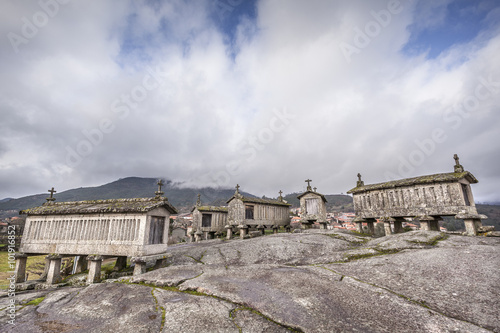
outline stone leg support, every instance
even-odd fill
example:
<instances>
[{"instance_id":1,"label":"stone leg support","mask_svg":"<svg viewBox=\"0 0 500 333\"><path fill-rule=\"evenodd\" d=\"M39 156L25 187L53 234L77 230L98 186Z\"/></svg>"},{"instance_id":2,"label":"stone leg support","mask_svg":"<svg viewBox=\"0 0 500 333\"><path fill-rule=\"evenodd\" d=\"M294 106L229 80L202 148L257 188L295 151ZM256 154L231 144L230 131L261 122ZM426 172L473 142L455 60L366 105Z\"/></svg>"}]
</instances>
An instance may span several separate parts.
<instances>
[{"instance_id":1,"label":"stone leg support","mask_svg":"<svg viewBox=\"0 0 500 333\"><path fill-rule=\"evenodd\" d=\"M429 226L430 230L435 231L440 231L439 225L439 221L437 220L432 220L434 221L429 221Z\"/></svg>"},{"instance_id":2,"label":"stone leg support","mask_svg":"<svg viewBox=\"0 0 500 333\"><path fill-rule=\"evenodd\" d=\"M479 219L464 219L464 222L466 230L466 234L472 236L476 236L478 233L478 228L482 226L481 220Z\"/></svg>"},{"instance_id":3,"label":"stone leg support","mask_svg":"<svg viewBox=\"0 0 500 333\"><path fill-rule=\"evenodd\" d=\"M87 258L89 262L89 270L87 279L87 283L91 284L94 283L99 283L101 280L101 273L102 257L100 256L88 256Z\"/></svg>"},{"instance_id":4,"label":"stone leg support","mask_svg":"<svg viewBox=\"0 0 500 333\"><path fill-rule=\"evenodd\" d=\"M201 240L201 235L203 234L199 233L195 233L195 242L200 242Z\"/></svg>"},{"instance_id":5,"label":"stone leg support","mask_svg":"<svg viewBox=\"0 0 500 333\"><path fill-rule=\"evenodd\" d=\"M265 228L263 226L259 226L257 227L258 231L262 234L260 235L265 235Z\"/></svg>"},{"instance_id":6,"label":"stone leg support","mask_svg":"<svg viewBox=\"0 0 500 333\"><path fill-rule=\"evenodd\" d=\"M395 221L394 224L394 233L403 233L402 221Z\"/></svg>"},{"instance_id":7,"label":"stone leg support","mask_svg":"<svg viewBox=\"0 0 500 333\"><path fill-rule=\"evenodd\" d=\"M48 273L50 260L49 261L48 255L45 259L44 271L40 277L40 280L45 281L46 281Z\"/></svg>"},{"instance_id":8,"label":"stone leg support","mask_svg":"<svg viewBox=\"0 0 500 333\"><path fill-rule=\"evenodd\" d=\"M240 227L240 239L244 239L246 236L248 232L248 227L244 226Z\"/></svg>"},{"instance_id":9,"label":"stone leg support","mask_svg":"<svg viewBox=\"0 0 500 333\"><path fill-rule=\"evenodd\" d=\"M59 283L62 279L60 269L61 271L61 265L62 257L60 256L50 256L50 254L47 258L49 259L49 267L47 277L47 284L55 284Z\"/></svg>"},{"instance_id":10,"label":"stone leg support","mask_svg":"<svg viewBox=\"0 0 500 333\"><path fill-rule=\"evenodd\" d=\"M374 222L372 222L368 221L367 224L368 229L368 233L371 235L374 235L375 233L375 231Z\"/></svg>"},{"instance_id":11,"label":"stone leg support","mask_svg":"<svg viewBox=\"0 0 500 333\"><path fill-rule=\"evenodd\" d=\"M320 229L327 229L327 223L325 222L320 222Z\"/></svg>"},{"instance_id":12,"label":"stone leg support","mask_svg":"<svg viewBox=\"0 0 500 333\"><path fill-rule=\"evenodd\" d=\"M275 226L274 228L273 226L273 234L277 234L278 232L278 230L279 228Z\"/></svg>"},{"instance_id":13,"label":"stone leg support","mask_svg":"<svg viewBox=\"0 0 500 333\"><path fill-rule=\"evenodd\" d=\"M360 233L363 233L362 222L356 222L356 231Z\"/></svg>"},{"instance_id":14,"label":"stone leg support","mask_svg":"<svg viewBox=\"0 0 500 333\"><path fill-rule=\"evenodd\" d=\"M421 220L420 223L420 230L422 230L426 231L431 230L430 227L430 221L425 220Z\"/></svg>"},{"instance_id":15,"label":"stone leg support","mask_svg":"<svg viewBox=\"0 0 500 333\"><path fill-rule=\"evenodd\" d=\"M118 271L122 270L122 269L126 268L127 264L127 257L125 256L121 256L117 257L113 270Z\"/></svg>"},{"instance_id":16,"label":"stone leg support","mask_svg":"<svg viewBox=\"0 0 500 333\"><path fill-rule=\"evenodd\" d=\"M209 240L210 238L209 239L209 235L208 231L204 231L203 234L203 239L205 240Z\"/></svg>"},{"instance_id":17,"label":"stone leg support","mask_svg":"<svg viewBox=\"0 0 500 333\"><path fill-rule=\"evenodd\" d=\"M26 271L27 255L23 254L17 254L15 258L16 258L16 262L15 273L16 274L15 281L16 283L20 283L25 282L26 278Z\"/></svg>"},{"instance_id":18,"label":"stone leg support","mask_svg":"<svg viewBox=\"0 0 500 333\"><path fill-rule=\"evenodd\" d=\"M135 263L133 275L135 276L136 275L144 274L146 271L146 261L142 259L138 258L137 257L134 261Z\"/></svg>"},{"instance_id":19,"label":"stone leg support","mask_svg":"<svg viewBox=\"0 0 500 333\"><path fill-rule=\"evenodd\" d=\"M79 256L78 260L77 260L75 273L81 273L86 270L87 270L88 266L88 262L86 257L84 256Z\"/></svg>"},{"instance_id":20,"label":"stone leg support","mask_svg":"<svg viewBox=\"0 0 500 333\"><path fill-rule=\"evenodd\" d=\"M226 228L227 234L226 238L228 239L228 240L232 238L232 228Z\"/></svg>"},{"instance_id":21,"label":"stone leg support","mask_svg":"<svg viewBox=\"0 0 500 333\"><path fill-rule=\"evenodd\" d=\"M385 233L386 235L390 235L392 234L391 223L392 222L384 222L384 227Z\"/></svg>"},{"instance_id":22,"label":"stone leg support","mask_svg":"<svg viewBox=\"0 0 500 333\"><path fill-rule=\"evenodd\" d=\"M291 231L291 227L292 226L288 225L286 226L285 227L285 232L290 233Z\"/></svg>"}]
</instances>

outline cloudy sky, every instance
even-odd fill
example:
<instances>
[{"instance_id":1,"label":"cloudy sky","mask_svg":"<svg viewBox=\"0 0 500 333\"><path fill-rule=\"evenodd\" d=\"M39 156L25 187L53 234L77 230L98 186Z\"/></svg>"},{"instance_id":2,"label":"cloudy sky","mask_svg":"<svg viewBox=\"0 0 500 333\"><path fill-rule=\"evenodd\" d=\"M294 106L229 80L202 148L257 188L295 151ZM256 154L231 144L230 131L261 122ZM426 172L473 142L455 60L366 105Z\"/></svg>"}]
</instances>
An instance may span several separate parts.
<instances>
[{"instance_id":1,"label":"cloudy sky","mask_svg":"<svg viewBox=\"0 0 500 333\"><path fill-rule=\"evenodd\" d=\"M0 131L0 198L45 193L52 185L60 192L71 188L100 185L128 176L161 177L190 186L213 186L232 187L238 182L243 190L259 195L275 196L280 189L286 193L304 190L308 177L322 194L344 193L354 186L359 171L366 184L453 170L455 152L463 166L480 180L473 188L476 202L500 201L500 4L496 0L382 1L321 1L259 0L156 1L0 0Z\"/></svg>"}]
</instances>

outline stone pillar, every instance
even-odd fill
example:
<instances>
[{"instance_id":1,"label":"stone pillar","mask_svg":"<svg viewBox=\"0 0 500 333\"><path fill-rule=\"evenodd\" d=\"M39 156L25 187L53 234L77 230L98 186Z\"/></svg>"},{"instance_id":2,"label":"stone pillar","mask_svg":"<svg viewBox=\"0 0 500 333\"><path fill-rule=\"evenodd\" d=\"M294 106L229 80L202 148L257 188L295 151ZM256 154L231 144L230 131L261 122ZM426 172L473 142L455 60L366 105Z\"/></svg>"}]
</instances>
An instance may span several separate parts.
<instances>
[{"instance_id":1,"label":"stone pillar","mask_svg":"<svg viewBox=\"0 0 500 333\"><path fill-rule=\"evenodd\" d=\"M133 273L134 277L136 275L144 274L146 271L146 261L143 259L139 257L135 257L130 260L134 263L134 269Z\"/></svg>"},{"instance_id":2,"label":"stone pillar","mask_svg":"<svg viewBox=\"0 0 500 333\"><path fill-rule=\"evenodd\" d=\"M372 235L372 237L375 233L375 230L374 221L367 221L368 234Z\"/></svg>"},{"instance_id":3,"label":"stone pillar","mask_svg":"<svg viewBox=\"0 0 500 333\"><path fill-rule=\"evenodd\" d=\"M320 226L320 229L327 229L326 225L327 227L327 223L326 221L324 222L319 222Z\"/></svg>"},{"instance_id":4,"label":"stone pillar","mask_svg":"<svg viewBox=\"0 0 500 333\"><path fill-rule=\"evenodd\" d=\"M384 229L386 236L392 234L391 223L390 221L384 221Z\"/></svg>"},{"instance_id":5,"label":"stone pillar","mask_svg":"<svg viewBox=\"0 0 500 333\"><path fill-rule=\"evenodd\" d=\"M279 229L279 226L275 225L272 226L273 232L273 234L277 234Z\"/></svg>"},{"instance_id":6,"label":"stone pillar","mask_svg":"<svg viewBox=\"0 0 500 333\"><path fill-rule=\"evenodd\" d=\"M117 257L114 268L112 269L115 271L119 271L125 268L126 268L127 264L127 257L125 256L120 256L118 257Z\"/></svg>"},{"instance_id":7,"label":"stone pillar","mask_svg":"<svg viewBox=\"0 0 500 333\"><path fill-rule=\"evenodd\" d=\"M19 253L15 255L16 262L15 273L15 283L22 283L26 281L26 271L27 255L23 253Z\"/></svg>"},{"instance_id":8,"label":"stone pillar","mask_svg":"<svg viewBox=\"0 0 500 333\"><path fill-rule=\"evenodd\" d=\"M404 231L402 225L403 220L397 219L394 222L394 233L403 233Z\"/></svg>"},{"instance_id":9,"label":"stone pillar","mask_svg":"<svg viewBox=\"0 0 500 333\"><path fill-rule=\"evenodd\" d=\"M480 219L464 219L464 222L466 230L466 234L472 236L476 236L478 233L478 228L483 226Z\"/></svg>"},{"instance_id":10,"label":"stone pillar","mask_svg":"<svg viewBox=\"0 0 500 333\"><path fill-rule=\"evenodd\" d=\"M97 283L101 282L101 272L102 256L98 255L90 255L86 257L89 262L90 262L88 266L89 266L87 281L88 284Z\"/></svg>"},{"instance_id":11,"label":"stone pillar","mask_svg":"<svg viewBox=\"0 0 500 333\"><path fill-rule=\"evenodd\" d=\"M62 257L59 255L48 255L47 257L49 260L49 267L47 277L47 284L56 284L60 282L62 280L61 275L60 268L61 270L61 263Z\"/></svg>"},{"instance_id":12,"label":"stone pillar","mask_svg":"<svg viewBox=\"0 0 500 333\"><path fill-rule=\"evenodd\" d=\"M439 225L439 221L437 220L431 220L433 221L429 221L429 224L430 230L435 231L440 231Z\"/></svg>"},{"instance_id":13,"label":"stone pillar","mask_svg":"<svg viewBox=\"0 0 500 333\"><path fill-rule=\"evenodd\" d=\"M200 242L202 234L201 231L198 230L195 234L195 242Z\"/></svg>"},{"instance_id":14,"label":"stone pillar","mask_svg":"<svg viewBox=\"0 0 500 333\"><path fill-rule=\"evenodd\" d=\"M466 234L472 236L476 236L478 233L478 228L482 226L481 219L485 219L489 218L485 215L481 214L474 214L460 213L462 214L458 214L454 217L457 219L463 219L464 221L465 226L466 230Z\"/></svg>"},{"instance_id":15,"label":"stone pillar","mask_svg":"<svg viewBox=\"0 0 500 333\"><path fill-rule=\"evenodd\" d=\"M79 256L78 260L76 261L76 265L75 274L78 273L80 273L86 270L87 270L88 266L87 264L88 262L86 256Z\"/></svg>"},{"instance_id":16,"label":"stone pillar","mask_svg":"<svg viewBox=\"0 0 500 333\"><path fill-rule=\"evenodd\" d=\"M420 230L422 230L426 231L430 230L430 226L429 222L431 221L424 220L420 220Z\"/></svg>"},{"instance_id":17,"label":"stone pillar","mask_svg":"<svg viewBox=\"0 0 500 333\"><path fill-rule=\"evenodd\" d=\"M45 259L44 271L40 277L40 279L38 280L45 281L46 281L48 273L50 260L49 261L48 255Z\"/></svg>"},{"instance_id":18,"label":"stone pillar","mask_svg":"<svg viewBox=\"0 0 500 333\"><path fill-rule=\"evenodd\" d=\"M207 231L203 231L203 238L204 240L208 240L210 239L209 236L209 232Z\"/></svg>"},{"instance_id":19,"label":"stone pillar","mask_svg":"<svg viewBox=\"0 0 500 333\"><path fill-rule=\"evenodd\" d=\"M291 226L290 225L286 225L284 228L285 228L285 232L290 233L291 231Z\"/></svg>"},{"instance_id":20,"label":"stone pillar","mask_svg":"<svg viewBox=\"0 0 500 333\"><path fill-rule=\"evenodd\" d=\"M420 230L427 231L434 230L431 228L435 228L436 224L435 223L431 225L431 222L434 222L435 220L434 218L430 216L425 215L423 216L418 217L418 219L420 222ZM436 230L439 231L439 228Z\"/></svg>"},{"instance_id":21,"label":"stone pillar","mask_svg":"<svg viewBox=\"0 0 500 333\"><path fill-rule=\"evenodd\" d=\"M225 228L227 232L226 239L228 239L228 240L232 238L232 226L228 225L226 225Z\"/></svg>"},{"instance_id":22,"label":"stone pillar","mask_svg":"<svg viewBox=\"0 0 500 333\"><path fill-rule=\"evenodd\" d=\"M261 235L265 235L265 227L261 225L259 225L258 224L257 229L261 234Z\"/></svg>"},{"instance_id":23,"label":"stone pillar","mask_svg":"<svg viewBox=\"0 0 500 333\"><path fill-rule=\"evenodd\" d=\"M367 221L365 219L360 217L356 217L353 221L356 225L356 231L360 233L363 233L363 223Z\"/></svg>"},{"instance_id":24,"label":"stone pillar","mask_svg":"<svg viewBox=\"0 0 500 333\"><path fill-rule=\"evenodd\" d=\"M244 239L246 236L248 232L248 226L244 225L239 225L238 227L240 230L240 239Z\"/></svg>"}]
</instances>

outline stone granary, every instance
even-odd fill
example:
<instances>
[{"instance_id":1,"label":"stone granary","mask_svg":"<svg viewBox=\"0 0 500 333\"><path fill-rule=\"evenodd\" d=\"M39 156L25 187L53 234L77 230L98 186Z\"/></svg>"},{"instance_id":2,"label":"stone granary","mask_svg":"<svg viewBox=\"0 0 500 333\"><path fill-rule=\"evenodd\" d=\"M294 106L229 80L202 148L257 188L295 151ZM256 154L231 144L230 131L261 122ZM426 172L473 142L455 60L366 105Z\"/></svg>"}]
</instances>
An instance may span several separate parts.
<instances>
[{"instance_id":1,"label":"stone granary","mask_svg":"<svg viewBox=\"0 0 500 333\"><path fill-rule=\"evenodd\" d=\"M200 195L198 195L198 199L196 205L192 210L193 218L193 231L202 233L205 240L214 238L216 234L224 233L227 222L228 207L209 206L204 206L201 204Z\"/></svg>"},{"instance_id":2,"label":"stone granary","mask_svg":"<svg viewBox=\"0 0 500 333\"><path fill-rule=\"evenodd\" d=\"M97 200L70 202L54 202L52 188L50 198L41 206L19 212L27 215L25 230L16 264L16 282L25 282L26 257L34 255L49 254L46 261L47 284L57 283L60 279L60 269L62 257L85 256L90 263L88 282L99 282L102 258L117 257L116 268L120 269L126 266L126 258L130 256L135 263L134 274L139 274L145 271L145 260L164 259L161 254L166 252L169 228L169 214L177 213L176 209L170 204L161 191L162 182L159 182L159 189L156 193L156 197L148 198ZM85 266L83 259L80 265Z\"/></svg>"},{"instance_id":3,"label":"stone granary","mask_svg":"<svg viewBox=\"0 0 500 333\"><path fill-rule=\"evenodd\" d=\"M423 230L439 230L438 222L442 216L453 216L458 219L464 219L467 234L476 235L479 227L481 227L481 219L488 218L484 215L479 215L476 209L470 185L478 182L474 176L460 165L458 156L454 154L455 161L454 172L436 174L381 183L377 184L365 185L359 173L356 187L347 192L353 195L354 204L358 231L362 232L362 224L367 223L369 232L373 234L373 223L376 219L380 219L384 222L386 234L392 233L391 223L394 223L394 233L402 232L402 222L409 217L418 219Z\"/></svg>"},{"instance_id":4,"label":"stone granary","mask_svg":"<svg viewBox=\"0 0 500 333\"><path fill-rule=\"evenodd\" d=\"M228 212L227 239L231 238L233 227L240 229L240 237L244 238L247 234L249 228L257 228L263 235L266 228L271 228L277 234L279 227L284 227L288 229L290 226L290 205L281 197L282 192L277 200L271 199L264 199L245 197L239 193L239 185L237 185L235 193L228 201Z\"/></svg>"},{"instance_id":5,"label":"stone granary","mask_svg":"<svg viewBox=\"0 0 500 333\"><path fill-rule=\"evenodd\" d=\"M326 211L326 200L325 196L317 192L315 187L314 189L309 185L312 180L308 179L304 182L308 183L306 191L297 197L300 201L300 221L304 229L310 228L314 223L319 223L321 229L326 229L327 220Z\"/></svg>"}]
</instances>

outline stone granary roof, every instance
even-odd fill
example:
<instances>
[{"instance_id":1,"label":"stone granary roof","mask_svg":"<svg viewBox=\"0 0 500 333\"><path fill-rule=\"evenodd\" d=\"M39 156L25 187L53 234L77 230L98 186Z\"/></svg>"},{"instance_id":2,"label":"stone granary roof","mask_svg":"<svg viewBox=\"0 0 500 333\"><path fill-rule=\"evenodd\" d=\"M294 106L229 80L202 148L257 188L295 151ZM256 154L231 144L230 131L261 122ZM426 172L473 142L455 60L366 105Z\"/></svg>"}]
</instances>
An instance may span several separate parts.
<instances>
[{"instance_id":1,"label":"stone granary roof","mask_svg":"<svg viewBox=\"0 0 500 333\"><path fill-rule=\"evenodd\" d=\"M19 214L36 215L58 215L81 214L110 213L144 213L160 207L167 209L171 213L176 214L177 210L169 203L167 198L162 197L160 198L144 198L122 199L93 200L69 202L48 202L40 206L20 211Z\"/></svg>"},{"instance_id":2,"label":"stone granary roof","mask_svg":"<svg viewBox=\"0 0 500 333\"><path fill-rule=\"evenodd\" d=\"M364 192L368 191L402 187L406 186L410 186L422 184L438 183L447 182L456 182L461 179L465 179L471 183L477 183L478 181L469 171L463 171L465 172L453 173L445 173L409 178L381 183L359 186L356 187L348 191L347 193L351 194Z\"/></svg>"},{"instance_id":3,"label":"stone granary roof","mask_svg":"<svg viewBox=\"0 0 500 333\"><path fill-rule=\"evenodd\" d=\"M296 197L299 199L305 195L311 193L318 195L322 198L322 200L326 203L327 201L324 195L314 191L309 190L303 193Z\"/></svg>"},{"instance_id":4,"label":"stone granary roof","mask_svg":"<svg viewBox=\"0 0 500 333\"><path fill-rule=\"evenodd\" d=\"M273 199L266 199L254 198L242 196L240 193L234 195L226 202L228 203L234 199L237 198L241 200L246 203L266 204L266 205L287 206L287 207L292 205L284 201Z\"/></svg>"},{"instance_id":5,"label":"stone granary roof","mask_svg":"<svg viewBox=\"0 0 500 333\"><path fill-rule=\"evenodd\" d=\"M228 211L228 207L212 206L196 206L190 211L194 211L197 207L198 211L213 212L218 212L227 213Z\"/></svg>"}]
</instances>

